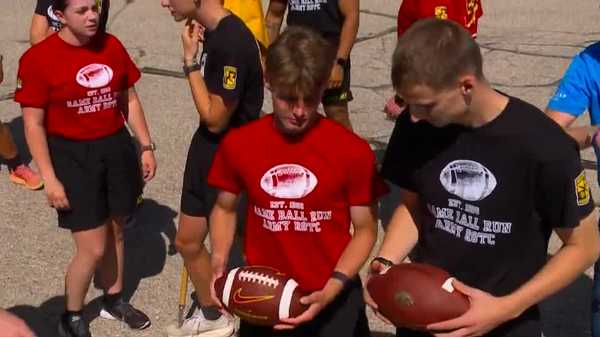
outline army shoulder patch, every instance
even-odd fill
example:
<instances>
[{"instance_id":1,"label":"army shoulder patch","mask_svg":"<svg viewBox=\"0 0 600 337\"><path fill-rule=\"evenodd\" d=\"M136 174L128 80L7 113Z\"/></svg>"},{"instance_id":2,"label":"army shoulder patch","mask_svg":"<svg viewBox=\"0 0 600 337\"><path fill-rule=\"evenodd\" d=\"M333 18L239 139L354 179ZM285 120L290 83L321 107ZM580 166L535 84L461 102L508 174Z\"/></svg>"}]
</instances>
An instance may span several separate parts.
<instances>
[{"instance_id":1,"label":"army shoulder patch","mask_svg":"<svg viewBox=\"0 0 600 337\"><path fill-rule=\"evenodd\" d=\"M225 89L232 90L236 88L237 76L237 68L232 66L224 66L223 79L223 86Z\"/></svg>"},{"instance_id":2,"label":"army shoulder patch","mask_svg":"<svg viewBox=\"0 0 600 337\"><path fill-rule=\"evenodd\" d=\"M582 172L576 177L574 182L575 184L575 188L577 200L577 205L582 206L586 205L590 202L590 198L591 192L588 184L586 178L585 173L582 169Z\"/></svg>"}]
</instances>

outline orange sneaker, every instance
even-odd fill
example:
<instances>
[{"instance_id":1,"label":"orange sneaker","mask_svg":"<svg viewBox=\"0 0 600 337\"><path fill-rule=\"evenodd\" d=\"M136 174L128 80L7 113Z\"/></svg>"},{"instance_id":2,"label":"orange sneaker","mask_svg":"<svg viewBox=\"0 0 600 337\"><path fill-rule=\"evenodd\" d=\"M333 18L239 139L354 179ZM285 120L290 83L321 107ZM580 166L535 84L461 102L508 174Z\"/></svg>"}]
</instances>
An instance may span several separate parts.
<instances>
[{"instance_id":1,"label":"orange sneaker","mask_svg":"<svg viewBox=\"0 0 600 337\"><path fill-rule=\"evenodd\" d=\"M14 170L10 172L9 178L12 182L17 184L22 185L28 189L33 190L37 190L42 188L44 184L39 174L34 171L25 164L21 164Z\"/></svg>"}]
</instances>

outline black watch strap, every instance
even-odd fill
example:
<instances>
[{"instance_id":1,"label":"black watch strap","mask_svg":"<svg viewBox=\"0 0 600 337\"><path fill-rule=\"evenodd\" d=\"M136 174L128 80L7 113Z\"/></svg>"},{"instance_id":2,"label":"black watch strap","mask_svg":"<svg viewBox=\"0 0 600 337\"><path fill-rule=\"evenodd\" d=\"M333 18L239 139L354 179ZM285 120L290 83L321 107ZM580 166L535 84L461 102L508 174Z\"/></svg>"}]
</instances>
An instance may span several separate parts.
<instances>
[{"instance_id":1,"label":"black watch strap","mask_svg":"<svg viewBox=\"0 0 600 337\"><path fill-rule=\"evenodd\" d=\"M371 262L371 264L376 261L382 264L387 267L391 267L395 264L393 262L383 257L379 256L376 256Z\"/></svg>"},{"instance_id":2,"label":"black watch strap","mask_svg":"<svg viewBox=\"0 0 600 337\"><path fill-rule=\"evenodd\" d=\"M344 67L348 64L348 59L342 58L341 57L336 59L336 63L341 66Z\"/></svg>"},{"instance_id":3,"label":"black watch strap","mask_svg":"<svg viewBox=\"0 0 600 337\"><path fill-rule=\"evenodd\" d=\"M345 274L339 271L334 271L331 276L331 278L335 279L341 282L344 287L350 280L350 278Z\"/></svg>"},{"instance_id":4,"label":"black watch strap","mask_svg":"<svg viewBox=\"0 0 600 337\"><path fill-rule=\"evenodd\" d=\"M201 65L195 62L190 65L189 66L184 64L183 67L183 72L186 77L190 75L189 74L195 71L200 71L201 69Z\"/></svg>"}]
</instances>

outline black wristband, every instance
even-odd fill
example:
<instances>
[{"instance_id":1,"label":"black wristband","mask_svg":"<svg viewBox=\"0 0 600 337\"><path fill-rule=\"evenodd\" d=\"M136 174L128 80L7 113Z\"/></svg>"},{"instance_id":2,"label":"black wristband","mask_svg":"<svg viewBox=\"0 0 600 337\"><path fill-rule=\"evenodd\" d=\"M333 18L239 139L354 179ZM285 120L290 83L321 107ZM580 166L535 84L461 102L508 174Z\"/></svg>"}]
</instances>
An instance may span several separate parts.
<instances>
[{"instance_id":1,"label":"black wristband","mask_svg":"<svg viewBox=\"0 0 600 337\"><path fill-rule=\"evenodd\" d=\"M347 275L343 273L338 271L334 271L331 276L332 279L335 279L341 282L344 287L350 280L350 279Z\"/></svg>"},{"instance_id":2,"label":"black wristband","mask_svg":"<svg viewBox=\"0 0 600 337\"><path fill-rule=\"evenodd\" d=\"M188 66L184 64L183 69L184 75L187 77L192 72L201 70L201 65L195 62Z\"/></svg>"},{"instance_id":3,"label":"black wristband","mask_svg":"<svg viewBox=\"0 0 600 337\"><path fill-rule=\"evenodd\" d=\"M391 267L395 264L393 262L383 257L379 256L376 256L371 262L371 264L376 261L382 264L386 267Z\"/></svg>"}]
</instances>

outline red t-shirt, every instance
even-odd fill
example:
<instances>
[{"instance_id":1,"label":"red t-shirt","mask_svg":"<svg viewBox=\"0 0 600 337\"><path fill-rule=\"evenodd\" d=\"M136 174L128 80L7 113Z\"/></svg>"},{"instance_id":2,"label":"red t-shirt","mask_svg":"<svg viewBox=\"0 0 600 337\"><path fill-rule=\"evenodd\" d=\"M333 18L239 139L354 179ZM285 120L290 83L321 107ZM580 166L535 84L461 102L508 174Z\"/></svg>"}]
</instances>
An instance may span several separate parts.
<instances>
[{"instance_id":1,"label":"red t-shirt","mask_svg":"<svg viewBox=\"0 0 600 337\"><path fill-rule=\"evenodd\" d=\"M20 103L22 107L32 107L45 109L45 126L48 134L76 140L88 140L97 139L114 133L124 126L124 118L117 104L118 93L134 86L141 74L118 39L109 34L99 35L86 46L79 47L71 45L62 40L58 34L54 34L29 49L20 59L17 88L15 95L15 101Z\"/></svg>"},{"instance_id":2,"label":"red t-shirt","mask_svg":"<svg viewBox=\"0 0 600 337\"><path fill-rule=\"evenodd\" d=\"M441 19L449 19L462 25L471 32L472 36L476 38L478 21L483 14L482 5L480 0L403 0L398 12L397 21L398 38L414 23L419 20L430 17L435 17Z\"/></svg>"},{"instance_id":3,"label":"red t-shirt","mask_svg":"<svg viewBox=\"0 0 600 337\"><path fill-rule=\"evenodd\" d=\"M268 115L243 127L229 131L219 146L209 173L208 183L217 188L237 194L243 190L247 191L248 199L244 245L247 264L270 266L285 272L296 280L301 288L307 291L321 290L329 278L350 239L350 206L368 205L388 190L377 173L375 156L367 143L340 125L327 119L321 119L298 140L294 141L286 138L273 126L273 115Z\"/></svg>"}]
</instances>

